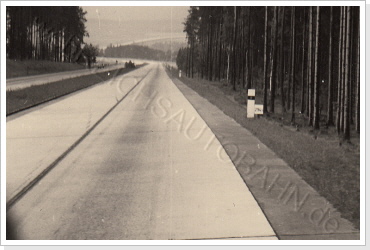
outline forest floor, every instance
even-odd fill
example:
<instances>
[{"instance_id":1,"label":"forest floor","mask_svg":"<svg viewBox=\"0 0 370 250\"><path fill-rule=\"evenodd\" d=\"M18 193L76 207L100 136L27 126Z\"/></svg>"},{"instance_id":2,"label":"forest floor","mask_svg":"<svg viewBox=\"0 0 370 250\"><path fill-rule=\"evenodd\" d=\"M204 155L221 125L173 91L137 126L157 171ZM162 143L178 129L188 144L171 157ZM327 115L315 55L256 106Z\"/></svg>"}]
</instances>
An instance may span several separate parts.
<instances>
[{"instance_id":1,"label":"forest floor","mask_svg":"<svg viewBox=\"0 0 370 250\"><path fill-rule=\"evenodd\" d=\"M85 65L74 63L54 62L50 61L28 60L22 60L24 61L7 59L6 62L6 79L25 76L39 75L40 74L54 73L66 71L78 70L85 69Z\"/></svg>"},{"instance_id":2,"label":"forest floor","mask_svg":"<svg viewBox=\"0 0 370 250\"><path fill-rule=\"evenodd\" d=\"M335 127L325 127L325 120L320 121L320 130L313 130L308 124L307 118L297 111L295 124L291 124L291 111L282 112L279 96L276 97L275 114L265 114L259 118L251 119L246 119L246 90L233 91L231 86L222 81L209 81L198 78L189 78L182 76L181 81L191 88L245 128L254 134L258 139L272 150L291 167L309 184L321 195L327 199L336 209L358 229L360 224L360 135L351 129L351 142L344 142L338 138ZM263 104L262 93L256 92L256 104ZM179 77L176 69L171 70L172 77ZM299 111L299 106L295 109Z\"/></svg>"}]
</instances>

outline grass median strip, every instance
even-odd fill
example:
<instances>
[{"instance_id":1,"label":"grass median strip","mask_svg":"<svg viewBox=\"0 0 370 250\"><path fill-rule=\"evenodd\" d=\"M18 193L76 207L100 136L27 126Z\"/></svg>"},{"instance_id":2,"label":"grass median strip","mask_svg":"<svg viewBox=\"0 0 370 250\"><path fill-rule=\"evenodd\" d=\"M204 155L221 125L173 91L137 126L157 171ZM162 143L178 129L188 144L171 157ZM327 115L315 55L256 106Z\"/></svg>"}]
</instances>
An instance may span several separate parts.
<instances>
[{"instance_id":1,"label":"grass median strip","mask_svg":"<svg viewBox=\"0 0 370 250\"><path fill-rule=\"evenodd\" d=\"M74 92L91 86L110 79L120 75L125 74L135 69L132 68L121 68L115 70L97 73L58 81L46 84L40 85L31 86L27 88L7 91L6 96L6 112L7 116L26 109L37 105L66 95ZM137 68L141 66L140 64Z\"/></svg>"},{"instance_id":2,"label":"grass median strip","mask_svg":"<svg viewBox=\"0 0 370 250\"><path fill-rule=\"evenodd\" d=\"M45 74L55 73L67 71L80 70L86 69L84 64L73 63L61 62L56 62L44 60L18 60L6 59L6 78L9 79L16 77L32 76L36 75Z\"/></svg>"}]
</instances>

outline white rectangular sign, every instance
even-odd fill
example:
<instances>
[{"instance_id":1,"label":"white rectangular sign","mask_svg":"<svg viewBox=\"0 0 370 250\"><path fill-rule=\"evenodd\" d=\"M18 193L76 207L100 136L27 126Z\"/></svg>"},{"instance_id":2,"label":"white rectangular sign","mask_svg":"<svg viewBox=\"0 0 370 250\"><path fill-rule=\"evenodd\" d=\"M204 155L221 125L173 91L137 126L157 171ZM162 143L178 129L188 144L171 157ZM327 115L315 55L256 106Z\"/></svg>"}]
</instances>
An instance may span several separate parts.
<instances>
[{"instance_id":1,"label":"white rectangular sign","mask_svg":"<svg viewBox=\"0 0 370 250\"><path fill-rule=\"evenodd\" d=\"M257 105L256 103L255 108L255 112L254 113L258 115L262 115L263 113L263 105L258 105L260 104Z\"/></svg>"}]
</instances>

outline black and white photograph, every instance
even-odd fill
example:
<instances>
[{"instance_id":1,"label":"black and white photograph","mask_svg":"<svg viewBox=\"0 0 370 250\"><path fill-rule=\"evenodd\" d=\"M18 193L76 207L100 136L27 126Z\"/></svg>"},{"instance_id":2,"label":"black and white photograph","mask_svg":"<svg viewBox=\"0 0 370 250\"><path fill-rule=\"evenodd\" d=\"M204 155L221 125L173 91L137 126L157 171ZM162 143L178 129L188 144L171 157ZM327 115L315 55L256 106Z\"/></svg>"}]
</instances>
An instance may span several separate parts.
<instances>
[{"instance_id":1,"label":"black and white photograph","mask_svg":"<svg viewBox=\"0 0 370 250\"><path fill-rule=\"evenodd\" d=\"M365 30L365 1L310 1L164 2L76 2L8 1L1 3L1 230L1 245L124 245L128 244L179 245L313 245L360 245L365 243L365 91Z\"/></svg>"}]
</instances>

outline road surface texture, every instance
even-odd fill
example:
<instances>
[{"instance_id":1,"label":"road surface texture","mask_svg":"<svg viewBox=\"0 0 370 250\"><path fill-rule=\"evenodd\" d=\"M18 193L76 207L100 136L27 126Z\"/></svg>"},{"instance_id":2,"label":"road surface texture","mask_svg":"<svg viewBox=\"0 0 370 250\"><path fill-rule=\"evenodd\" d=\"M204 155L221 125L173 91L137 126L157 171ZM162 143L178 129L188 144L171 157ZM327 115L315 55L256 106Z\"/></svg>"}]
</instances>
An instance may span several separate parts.
<instances>
[{"instance_id":1,"label":"road surface texture","mask_svg":"<svg viewBox=\"0 0 370 250\"><path fill-rule=\"evenodd\" d=\"M150 69L149 67L144 67L113 79L103 84L99 84L95 87L89 88L85 91L80 91L68 96L68 98L59 99L50 105L46 105L16 114L7 118L7 202L19 192L32 180L57 159L61 155L67 150L107 112L112 107L116 104L118 100L142 78L147 74Z\"/></svg>"},{"instance_id":2,"label":"road surface texture","mask_svg":"<svg viewBox=\"0 0 370 250\"><path fill-rule=\"evenodd\" d=\"M194 108L170 79L161 64L151 64L119 77L113 81L100 84L55 102L7 119L7 200L9 204L7 218L17 239L57 240L130 240L153 239L158 240L177 239L233 239L272 240L277 239L275 232L222 146L209 127ZM50 172L41 178L40 173L51 166ZM37 184L27 189L28 184L38 178Z\"/></svg>"}]
</instances>

